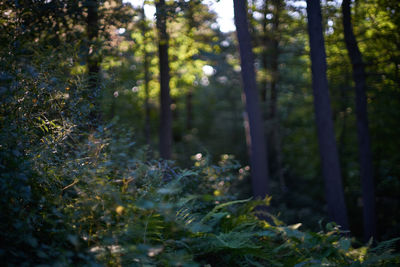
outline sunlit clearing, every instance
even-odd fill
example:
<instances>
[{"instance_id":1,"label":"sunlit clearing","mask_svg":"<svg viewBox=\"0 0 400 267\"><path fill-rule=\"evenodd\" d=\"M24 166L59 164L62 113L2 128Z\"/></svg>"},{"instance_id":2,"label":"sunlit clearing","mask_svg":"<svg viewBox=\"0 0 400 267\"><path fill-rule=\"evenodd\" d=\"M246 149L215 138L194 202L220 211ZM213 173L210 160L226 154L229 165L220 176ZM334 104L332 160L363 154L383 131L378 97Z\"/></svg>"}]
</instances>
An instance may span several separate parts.
<instances>
[{"instance_id":1,"label":"sunlit clearing","mask_svg":"<svg viewBox=\"0 0 400 267\"><path fill-rule=\"evenodd\" d=\"M151 19L155 17L156 10L155 6L151 5L145 5L144 8L145 15L146 17Z\"/></svg>"},{"instance_id":2,"label":"sunlit clearing","mask_svg":"<svg viewBox=\"0 0 400 267\"><path fill-rule=\"evenodd\" d=\"M263 14L259 12L255 11L253 13L253 17L258 20L264 19L263 18Z\"/></svg>"},{"instance_id":3,"label":"sunlit clearing","mask_svg":"<svg viewBox=\"0 0 400 267\"><path fill-rule=\"evenodd\" d=\"M202 69L204 74L208 76L210 76L214 74L214 69L213 67L209 65L204 65Z\"/></svg>"},{"instance_id":4,"label":"sunlit clearing","mask_svg":"<svg viewBox=\"0 0 400 267\"><path fill-rule=\"evenodd\" d=\"M234 19L233 2L232 0L221 0L219 1L211 0L202 1L209 6L212 11L216 12L218 17L217 21L222 32L230 32L235 31ZM146 17L153 20L155 14L156 8L152 5L144 4L144 9ZM135 7L139 7L143 6L143 0L123 0L124 3L131 3Z\"/></svg>"},{"instance_id":5,"label":"sunlit clearing","mask_svg":"<svg viewBox=\"0 0 400 267\"><path fill-rule=\"evenodd\" d=\"M202 86L208 86L210 82L209 81L208 77L202 77L200 83Z\"/></svg>"},{"instance_id":6,"label":"sunlit clearing","mask_svg":"<svg viewBox=\"0 0 400 267\"><path fill-rule=\"evenodd\" d=\"M296 7L306 8L307 5L306 1L302 0L293 0L295 1L291 0L293 1L289 1L289 5L290 4Z\"/></svg>"},{"instance_id":7,"label":"sunlit clearing","mask_svg":"<svg viewBox=\"0 0 400 267\"><path fill-rule=\"evenodd\" d=\"M121 215L124 211L124 207L122 206L117 206L115 210L117 214Z\"/></svg>"},{"instance_id":8,"label":"sunlit clearing","mask_svg":"<svg viewBox=\"0 0 400 267\"><path fill-rule=\"evenodd\" d=\"M201 153L197 153L195 156L195 159L199 161L200 160L202 159L202 154Z\"/></svg>"},{"instance_id":9,"label":"sunlit clearing","mask_svg":"<svg viewBox=\"0 0 400 267\"><path fill-rule=\"evenodd\" d=\"M237 30L234 24L234 20L233 1L231 0L221 0L217 2L214 0L206 0L205 3L209 6L211 10L215 11L217 13L218 17L217 21L219 25L222 32L229 32Z\"/></svg>"},{"instance_id":10,"label":"sunlit clearing","mask_svg":"<svg viewBox=\"0 0 400 267\"><path fill-rule=\"evenodd\" d=\"M230 45L228 41L226 40L222 41L220 44L222 45L220 46L227 47Z\"/></svg>"},{"instance_id":11,"label":"sunlit clearing","mask_svg":"<svg viewBox=\"0 0 400 267\"><path fill-rule=\"evenodd\" d=\"M124 34L126 30L125 28L120 28L117 30L118 34Z\"/></svg>"},{"instance_id":12,"label":"sunlit clearing","mask_svg":"<svg viewBox=\"0 0 400 267\"><path fill-rule=\"evenodd\" d=\"M152 19L155 17L156 9L154 5L146 4L145 3L144 8L145 15L148 19ZM123 3L129 3L133 5L131 6L138 7L143 7L144 0L123 0Z\"/></svg>"}]
</instances>

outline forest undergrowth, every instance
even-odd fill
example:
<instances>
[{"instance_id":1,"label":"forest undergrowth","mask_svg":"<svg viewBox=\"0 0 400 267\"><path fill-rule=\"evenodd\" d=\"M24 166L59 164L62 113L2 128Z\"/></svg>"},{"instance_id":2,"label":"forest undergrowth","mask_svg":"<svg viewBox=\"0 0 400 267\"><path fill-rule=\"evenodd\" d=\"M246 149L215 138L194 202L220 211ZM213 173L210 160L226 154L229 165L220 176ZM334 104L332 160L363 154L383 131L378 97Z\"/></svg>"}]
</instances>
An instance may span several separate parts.
<instances>
[{"instance_id":1,"label":"forest undergrowth","mask_svg":"<svg viewBox=\"0 0 400 267\"><path fill-rule=\"evenodd\" d=\"M260 213L257 207L268 205L270 200L241 199L229 190L248 181L248 168L242 166L229 155L223 155L218 163L214 164L205 156L198 154L193 157L193 168L182 169L173 162L155 160L150 149L136 144L134 131L119 128L118 122L113 121L107 125L87 125L87 119L97 107L88 103L80 96L85 90L83 77L64 77L50 68L50 62L47 68L39 71L37 66L22 65L7 78L12 90L1 92L8 109L2 104L1 151L1 175L0 231L1 235L0 258L4 266L103 266L329 266L394 266L400 263L400 255L394 251L399 238L372 245L372 241L363 245L332 223L322 224L318 233L302 229L301 224L287 225L276 217L264 212ZM268 217L267 222L257 217Z\"/></svg>"},{"instance_id":2,"label":"forest undergrowth","mask_svg":"<svg viewBox=\"0 0 400 267\"><path fill-rule=\"evenodd\" d=\"M337 21L340 17L329 17L327 36L330 84L340 144L344 178L352 233L327 220L313 114L305 15L295 8L278 4L285 1L267 1L261 17L254 12L252 34L260 40L255 50L258 60L258 83L263 86L263 110L270 109L266 88L277 88L280 97L275 95L275 115L263 122L262 127L276 130L277 144L271 158L276 166L271 169L271 195L263 199L249 198L251 181L243 123L244 113L240 84L240 68L234 33L222 33L216 27L217 17L202 1L176 1L167 9L171 58L171 109L173 141L172 160L160 160L155 145L163 135L156 134L160 120L156 22L145 18L145 10L117 1L2 1L0 5L0 214L0 266L205 266L400 266L398 208L399 174L398 161L398 101L399 65L397 29L399 12L393 8L384 12L377 7L387 0L361 3L358 15L370 39L363 43L374 76L368 100L373 115L371 121L376 160L378 239L361 242L362 222L359 174L356 156L355 116L353 110L349 64L344 61L344 50ZM367 23L380 24L360 16L374 9L383 27L375 29ZM337 12L337 6L325 5L324 13ZM275 48L263 40L268 36L276 38ZM386 34L386 42L377 42L380 36ZM260 57L274 60L261 62Z\"/></svg>"}]
</instances>

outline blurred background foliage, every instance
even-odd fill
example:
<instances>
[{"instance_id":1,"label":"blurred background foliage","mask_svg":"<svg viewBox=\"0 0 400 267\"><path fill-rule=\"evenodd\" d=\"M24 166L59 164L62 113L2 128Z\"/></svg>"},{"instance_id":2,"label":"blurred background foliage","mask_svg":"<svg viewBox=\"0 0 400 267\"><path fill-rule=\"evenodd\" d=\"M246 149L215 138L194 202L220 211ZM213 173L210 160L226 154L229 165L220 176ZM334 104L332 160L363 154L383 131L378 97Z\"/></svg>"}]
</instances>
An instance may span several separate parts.
<instances>
[{"instance_id":1,"label":"blurred background foliage","mask_svg":"<svg viewBox=\"0 0 400 267\"><path fill-rule=\"evenodd\" d=\"M259 86L268 86L277 72L277 116L269 120L270 95L262 104L267 132L272 128L278 131L281 166L272 165L272 169L281 169L283 176L272 172L271 199L250 201L249 167L243 121L244 112L241 96L240 68L235 34L220 32L216 16L203 1L171 1L168 21L173 125L173 161L158 161L159 89L158 77L157 36L154 20L143 16L143 8L113 0L98 1L99 35L95 42L88 39L86 17L91 1L26 1L0 1L0 170L0 257L7 266L56 265L139 265L191 266L210 265L258 266L383 265L399 264L398 253L400 176L399 153L400 49L400 7L398 1L382 0L355 1L353 19L368 74L368 107L373 149L379 239L378 245L359 241L362 235L361 192L356 142L354 96L350 65L345 48L339 4L335 1L322 1L331 98L350 221L351 237L343 234L326 216L312 101L310 65L305 10L293 1L286 1L279 11L279 32L272 31L275 8L272 2L266 11L262 1L248 1ZM87 57L96 58L101 66L99 83L94 90L89 84ZM256 220L256 206L269 201L269 222ZM279 51L263 46L264 22L268 40L277 40ZM269 64L263 68L263 56L270 60L275 55L277 59L277 70ZM146 100L150 119L146 120Z\"/></svg>"}]
</instances>

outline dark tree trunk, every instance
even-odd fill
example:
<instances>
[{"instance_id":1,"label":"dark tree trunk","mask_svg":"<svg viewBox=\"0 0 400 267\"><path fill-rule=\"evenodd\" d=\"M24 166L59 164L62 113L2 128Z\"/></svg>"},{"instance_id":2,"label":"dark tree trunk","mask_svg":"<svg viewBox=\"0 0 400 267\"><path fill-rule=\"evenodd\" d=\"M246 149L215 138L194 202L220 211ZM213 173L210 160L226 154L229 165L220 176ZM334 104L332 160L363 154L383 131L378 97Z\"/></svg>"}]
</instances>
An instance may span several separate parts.
<instances>
[{"instance_id":1,"label":"dark tree trunk","mask_svg":"<svg viewBox=\"0 0 400 267\"><path fill-rule=\"evenodd\" d=\"M161 105L160 114L160 154L161 158L166 159L170 159L171 155L172 139L172 122L171 103L169 81L170 81L168 51L168 40L169 38L166 29L166 23L167 13L166 7L165 0L156 1L157 25L158 30L159 34L159 58L160 80L160 107Z\"/></svg>"},{"instance_id":2,"label":"dark tree trunk","mask_svg":"<svg viewBox=\"0 0 400 267\"><path fill-rule=\"evenodd\" d=\"M372 156L368 123L367 102L366 93L366 76L364 66L362 59L362 55L360 51L352 28L351 15L350 0L343 0L342 5L343 23L345 42L351 62L353 71L353 78L355 83L357 127L359 152L360 170L362 187L363 209L364 239L367 240L371 237L376 237L375 199L372 159Z\"/></svg>"},{"instance_id":3,"label":"dark tree trunk","mask_svg":"<svg viewBox=\"0 0 400 267\"><path fill-rule=\"evenodd\" d=\"M251 138L250 127L249 118L248 114L246 110L245 110L242 112L243 126L245 133L245 138L247 151L248 155L252 156L251 147ZM242 103L246 103L246 97L244 92L242 90L241 97Z\"/></svg>"},{"instance_id":4,"label":"dark tree trunk","mask_svg":"<svg viewBox=\"0 0 400 267\"><path fill-rule=\"evenodd\" d=\"M100 58L98 49L99 25L99 16L98 12L99 2L98 0L88 0L85 2L87 10L86 24L87 44L87 50L86 59L88 75L88 91L86 96L89 100L94 106L89 113L90 128L92 129L96 128L100 119L100 114L99 109L96 102L96 95L98 94L99 86ZM115 105L115 99L113 99L112 108L112 113L114 113Z\"/></svg>"},{"instance_id":5,"label":"dark tree trunk","mask_svg":"<svg viewBox=\"0 0 400 267\"><path fill-rule=\"evenodd\" d=\"M272 26L271 51L271 80L271 90L270 94L269 113L269 119L273 119L276 117L277 109L277 98L278 94L277 90L278 74L279 76L278 70L279 48L279 27L281 7L282 4L280 0L273 0L274 8Z\"/></svg>"},{"instance_id":6,"label":"dark tree trunk","mask_svg":"<svg viewBox=\"0 0 400 267\"><path fill-rule=\"evenodd\" d=\"M186 130L189 132L193 127L193 88L188 88L188 90L186 94ZM196 26L195 20L194 17L194 10L198 2L194 1L190 1L189 4L187 16L188 22L188 36L190 36L194 39L194 30ZM192 43L190 43L188 49L189 52L192 48ZM193 56L189 59L193 60Z\"/></svg>"},{"instance_id":7,"label":"dark tree trunk","mask_svg":"<svg viewBox=\"0 0 400 267\"><path fill-rule=\"evenodd\" d=\"M141 10L141 20L142 18L141 27L142 35L144 39L143 49L144 59L144 78L145 100L145 136L146 144L150 146L150 139L151 141L150 134L150 115L149 94L149 84L150 80L149 65L149 54L147 51L147 45L146 31L148 30L146 26L146 19L144 10L144 6Z\"/></svg>"},{"instance_id":8,"label":"dark tree trunk","mask_svg":"<svg viewBox=\"0 0 400 267\"><path fill-rule=\"evenodd\" d=\"M144 79L145 85L144 83L145 89L145 134L146 144L149 145L151 144L151 139L150 120L150 114L149 95L149 85L150 79L149 74L150 76L149 69L149 56L147 51L146 51L144 57L145 55L144 64Z\"/></svg>"},{"instance_id":9,"label":"dark tree trunk","mask_svg":"<svg viewBox=\"0 0 400 267\"><path fill-rule=\"evenodd\" d=\"M326 71L327 69L325 48L322 27L322 21L320 0L307 0L307 5L308 27L310 48L313 92L314 98L315 114L323 175L325 184L325 194L328 206L328 211L331 219L340 225L345 229L348 229L348 223L347 212L343 190L342 183L341 173L334 131Z\"/></svg>"},{"instance_id":10,"label":"dark tree trunk","mask_svg":"<svg viewBox=\"0 0 400 267\"><path fill-rule=\"evenodd\" d=\"M100 68L99 65L99 57L97 51L97 44L99 32L99 24L98 8L99 4L97 0L88 0L86 4L87 4L87 15L86 20L88 44L87 62L89 79L89 88L92 89L96 88L98 81Z\"/></svg>"},{"instance_id":11,"label":"dark tree trunk","mask_svg":"<svg viewBox=\"0 0 400 267\"><path fill-rule=\"evenodd\" d=\"M270 92L269 111L268 118L271 126L267 144L270 149L268 152L271 173L279 179L280 189L284 192L286 191L286 187L283 174L282 157L280 142L279 120L277 115L278 103L277 105L278 97L278 91L277 86L279 79L279 75L278 62L280 53L279 44L279 40L280 36L279 31L280 15L283 9L283 4L282 0L274 0L273 2L274 8L272 25L271 52L271 79Z\"/></svg>"},{"instance_id":12,"label":"dark tree trunk","mask_svg":"<svg viewBox=\"0 0 400 267\"><path fill-rule=\"evenodd\" d=\"M341 102L340 113L344 115L341 115L340 117L342 121L341 122L342 125L340 134L338 138L339 159L340 159L341 166L343 170L347 170L347 164L346 160L344 160L346 156L346 149L345 151L346 146L347 126L347 106L348 108L346 89L342 86L340 90L340 104ZM342 180L346 181L347 175L344 175ZM348 74L346 73L345 79L348 80L351 79L347 77Z\"/></svg>"},{"instance_id":13,"label":"dark tree trunk","mask_svg":"<svg viewBox=\"0 0 400 267\"><path fill-rule=\"evenodd\" d=\"M192 89L189 89L189 90L186 95L186 128L187 130L191 130L193 127L193 104L192 106L193 98L193 94Z\"/></svg>"},{"instance_id":14,"label":"dark tree trunk","mask_svg":"<svg viewBox=\"0 0 400 267\"><path fill-rule=\"evenodd\" d=\"M253 62L253 55L250 35L248 27L247 16L247 10L246 1L240 0L234 0L234 16L239 46L241 61L241 71L244 88L246 109L248 115L251 141L251 152L250 159L252 180L253 196L264 198L268 192L268 168L266 148L261 113L259 105L257 86L256 85L255 72Z\"/></svg>"},{"instance_id":15,"label":"dark tree trunk","mask_svg":"<svg viewBox=\"0 0 400 267\"><path fill-rule=\"evenodd\" d=\"M269 42L267 26L267 19L266 17L269 11L268 10L268 0L265 0L263 10L263 20L262 27L263 31L262 36L263 47L262 56L262 69L263 67L265 73L262 82L261 87L262 85L261 92L261 100L265 105L267 101L267 93L268 87L267 89L268 83L268 53L268 46Z\"/></svg>"}]
</instances>

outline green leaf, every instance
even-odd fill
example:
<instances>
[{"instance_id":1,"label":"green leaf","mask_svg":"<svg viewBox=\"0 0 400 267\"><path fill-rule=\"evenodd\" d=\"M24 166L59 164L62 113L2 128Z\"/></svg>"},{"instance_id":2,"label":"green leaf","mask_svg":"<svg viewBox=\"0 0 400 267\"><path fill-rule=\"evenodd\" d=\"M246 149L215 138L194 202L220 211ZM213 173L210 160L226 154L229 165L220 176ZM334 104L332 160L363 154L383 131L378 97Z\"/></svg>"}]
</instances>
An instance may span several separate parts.
<instances>
[{"instance_id":1,"label":"green leaf","mask_svg":"<svg viewBox=\"0 0 400 267\"><path fill-rule=\"evenodd\" d=\"M347 251L348 251L351 245L351 240L347 238L343 238L339 240L339 246L342 250Z\"/></svg>"}]
</instances>

